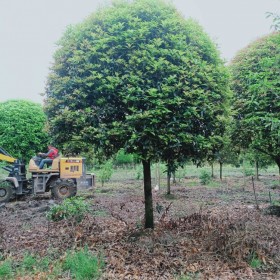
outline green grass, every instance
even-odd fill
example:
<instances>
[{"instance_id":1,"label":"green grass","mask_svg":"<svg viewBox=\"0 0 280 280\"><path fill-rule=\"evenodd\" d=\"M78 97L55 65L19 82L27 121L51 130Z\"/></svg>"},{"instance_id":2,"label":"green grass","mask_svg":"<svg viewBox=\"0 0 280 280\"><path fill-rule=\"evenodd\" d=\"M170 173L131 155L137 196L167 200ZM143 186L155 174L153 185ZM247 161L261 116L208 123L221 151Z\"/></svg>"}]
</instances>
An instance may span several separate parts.
<instances>
[{"instance_id":1,"label":"green grass","mask_svg":"<svg viewBox=\"0 0 280 280\"><path fill-rule=\"evenodd\" d=\"M67 254L65 261L63 265L63 269L67 271L68 270L74 278L75 279L79 280L88 279L98 279L101 273L101 270L104 264L98 258L94 256L93 256L86 248L76 252L71 252Z\"/></svg>"},{"instance_id":2,"label":"green grass","mask_svg":"<svg viewBox=\"0 0 280 280\"><path fill-rule=\"evenodd\" d=\"M27 253L26 253L23 258L21 262L19 263L15 272L18 275L23 275L21 276L29 275L33 275L39 272L47 272L49 269L49 267L52 262L50 258L51 257L46 256L42 258L33 254Z\"/></svg>"},{"instance_id":3,"label":"green grass","mask_svg":"<svg viewBox=\"0 0 280 280\"><path fill-rule=\"evenodd\" d=\"M262 265L262 261L257 257L255 253L253 253L252 257L249 263L251 267L257 269L255 268L260 268Z\"/></svg>"},{"instance_id":4,"label":"green grass","mask_svg":"<svg viewBox=\"0 0 280 280\"><path fill-rule=\"evenodd\" d=\"M213 180L209 182L207 186L209 187L216 188L221 187L221 182L215 181L213 181Z\"/></svg>"},{"instance_id":5,"label":"green grass","mask_svg":"<svg viewBox=\"0 0 280 280\"><path fill-rule=\"evenodd\" d=\"M6 260L0 263L0 279L13 279L13 273L12 264L10 260Z\"/></svg>"},{"instance_id":6,"label":"green grass","mask_svg":"<svg viewBox=\"0 0 280 280\"><path fill-rule=\"evenodd\" d=\"M27 276L36 279L37 275L44 273L44 279L62 279L64 274L71 274L71 279L75 279L80 280L85 279L98 279L101 274L104 265L104 261L92 255L86 248L78 251L70 251L66 253L64 260L61 259L61 254L55 258L50 255L48 255L42 258L36 255L27 252L23 257L21 261L11 259L0 262L0 279L6 280L15 279Z\"/></svg>"},{"instance_id":7,"label":"green grass","mask_svg":"<svg viewBox=\"0 0 280 280\"><path fill-rule=\"evenodd\" d=\"M113 173L110 181L135 180L142 180L143 176L142 165L138 164L133 167L128 168L116 167L113 169ZM207 164L201 167L196 167L196 165L190 164L186 164L183 168L179 168L176 172L176 176L177 182L184 178L189 177L199 177L203 169L206 172L211 174L211 166ZM223 178L228 177L236 176L240 177L244 176L244 170L242 166L238 167L224 164L223 169ZM262 176L274 175L278 176L278 168L275 164L265 169L260 169L259 172ZM160 172L160 177L162 182L166 182L166 167L162 162L159 166ZM245 174L254 174L254 167L247 164L245 167ZM153 164L151 167L152 180L154 180L156 176L156 164ZM214 168L214 176L219 178L219 165L215 163ZM98 170L92 170L92 172L97 174L96 179L99 183Z\"/></svg>"}]
</instances>

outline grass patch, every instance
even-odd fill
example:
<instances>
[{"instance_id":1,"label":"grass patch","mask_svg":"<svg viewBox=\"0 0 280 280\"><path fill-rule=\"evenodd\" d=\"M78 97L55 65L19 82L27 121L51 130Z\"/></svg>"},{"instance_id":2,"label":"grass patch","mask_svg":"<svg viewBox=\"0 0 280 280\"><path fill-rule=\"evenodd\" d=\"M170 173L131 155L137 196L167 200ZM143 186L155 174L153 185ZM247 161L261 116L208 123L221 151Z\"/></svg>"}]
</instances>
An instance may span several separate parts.
<instances>
[{"instance_id":1,"label":"grass patch","mask_svg":"<svg viewBox=\"0 0 280 280\"><path fill-rule=\"evenodd\" d=\"M209 188L210 187L216 188L221 187L221 183L216 181L210 181L208 184Z\"/></svg>"},{"instance_id":2,"label":"grass patch","mask_svg":"<svg viewBox=\"0 0 280 280\"><path fill-rule=\"evenodd\" d=\"M86 279L98 279L101 274L104 262L89 252L87 248L76 251L70 251L66 253L64 260L62 260L58 255L56 259L48 255L42 258L38 256L28 253L24 255L21 261L3 260L0 264L0 279L6 280L15 279L21 279L21 277L31 279L64 279L63 277L64 273L71 274L71 279L75 279L79 280Z\"/></svg>"},{"instance_id":3,"label":"grass patch","mask_svg":"<svg viewBox=\"0 0 280 280\"><path fill-rule=\"evenodd\" d=\"M262 266L262 262L257 256L255 252L254 252L249 263L252 268L257 269L255 268L260 268Z\"/></svg>"},{"instance_id":4,"label":"grass patch","mask_svg":"<svg viewBox=\"0 0 280 280\"><path fill-rule=\"evenodd\" d=\"M190 181L192 182L187 182L187 187L195 187L199 184L198 183L197 181Z\"/></svg>"},{"instance_id":5,"label":"grass patch","mask_svg":"<svg viewBox=\"0 0 280 280\"><path fill-rule=\"evenodd\" d=\"M34 275L37 273L43 272L47 272L49 269L50 264L53 262L48 256L46 256L42 258L32 254L28 253L26 253L23 258L21 262L18 264L16 272L17 275L23 275L21 276L30 275Z\"/></svg>"},{"instance_id":6,"label":"grass patch","mask_svg":"<svg viewBox=\"0 0 280 280\"><path fill-rule=\"evenodd\" d=\"M87 248L83 249L79 250L81 251L73 252L69 252L66 256L65 261L63 265L63 270L70 271L71 275L75 278L74 279L80 280L87 279L98 279L101 273L101 270L104 265L103 261L100 261L97 257L92 255L88 250Z\"/></svg>"},{"instance_id":7,"label":"grass patch","mask_svg":"<svg viewBox=\"0 0 280 280\"><path fill-rule=\"evenodd\" d=\"M0 279L13 279L13 272L12 265L10 260L6 260L0 263Z\"/></svg>"}]
</instances>

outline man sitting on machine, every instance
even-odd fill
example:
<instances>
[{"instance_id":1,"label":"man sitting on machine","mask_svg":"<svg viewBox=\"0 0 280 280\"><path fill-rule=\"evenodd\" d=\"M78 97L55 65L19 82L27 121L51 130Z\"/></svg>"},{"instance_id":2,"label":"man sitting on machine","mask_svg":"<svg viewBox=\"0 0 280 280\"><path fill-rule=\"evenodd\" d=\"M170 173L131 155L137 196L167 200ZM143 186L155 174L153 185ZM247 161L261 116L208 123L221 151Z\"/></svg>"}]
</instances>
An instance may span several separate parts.
<instances>
[{"instance_id":1,"label":"man sitting on machine","mask_svg":"<svg viewBox=\"0 0 280 280\"><path fill-rule=\"evenodd\" d=\"M46 164L51 164L55 158L59 155L59 150L54 147L50 145L48 145L48 152L46 153L38 153L39 158L40 157L44 157L45 158L41 160L39 165L39 169L43 169L45 163Z\"/></svg>"}]
</instances>

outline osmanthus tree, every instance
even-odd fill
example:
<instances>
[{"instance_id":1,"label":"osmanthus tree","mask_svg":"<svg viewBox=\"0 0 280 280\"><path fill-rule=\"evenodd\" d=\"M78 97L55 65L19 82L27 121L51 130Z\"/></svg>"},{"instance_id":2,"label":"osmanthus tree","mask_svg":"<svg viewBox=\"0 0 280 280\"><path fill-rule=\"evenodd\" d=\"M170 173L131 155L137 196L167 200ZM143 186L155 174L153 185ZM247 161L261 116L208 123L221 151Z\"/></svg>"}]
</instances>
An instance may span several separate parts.
<instances>
[{"instance_id":1,"label":"osmanthus tree","mask_svg":"<svg viewBox=\"0 0 280 280\"><path fill-rule=\"evenodd\" d=\"M145 228L154 227L150 166L152 161L160 160L176 162L180 158L201 154L207 140L213 133L225 109L228 90L228 76L216 47L198 24L192 20L185 20L172 5L160 0L136 0L134 1L115 1L111 6L103 7L80 24L69 28L59 42L51 72L48 78L45 107L49 120L50 133L56 141L72 152L79 151L77 143L81 143L83 148L95 146L95 152L110 157L121 148L126 152L135 154L141 158L143 164L145 203Z\"/></svg>"},{"instance_id":2,"label":"osmanthus tree","mask_svg":"<svg viewBox=\"0 0 280 280\"><path fill-rule=\"evenodd\" d=\"M0 146L10 153L13 157L22 159L28 162L30 158L40 151L44 151L47 147L49 139L45 127L47 119L45 114L41 105L30 101L20 100L11 100L0 103Z\"/></svg>"},{"instance_id":3,"label":"osmanthus tree","mask_svg":"<svg viewBox=\"0 0 280 280\"><path fill-rule=\"evenodd\" d=\"M280 78L280 32L276 32L257 40L236 55L230 66L232 74L232 88L234 92L234 100L233 105L235 113L235 121L233 131L233 138L236 144L243 148L250 148L267 155L276 162L280 170Z\"/></svg>"}]
</instances>

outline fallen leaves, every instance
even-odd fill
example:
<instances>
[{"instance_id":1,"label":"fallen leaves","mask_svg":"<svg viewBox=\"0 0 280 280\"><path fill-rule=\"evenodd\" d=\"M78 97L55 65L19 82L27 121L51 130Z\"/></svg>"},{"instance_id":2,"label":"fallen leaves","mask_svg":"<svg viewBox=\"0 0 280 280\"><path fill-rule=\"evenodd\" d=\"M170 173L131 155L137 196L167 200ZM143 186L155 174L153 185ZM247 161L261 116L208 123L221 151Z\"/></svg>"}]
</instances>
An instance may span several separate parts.
<instances>
[{"instance_id":1,"label":"fallen leaves","mask_svg":"<svg viewBox=\"0 0 280 280\"><path fill-rule=\"evenodd\" d=\"M101 279L134 279L149 280L164 279L173 280L185 275L193 276L199 279L263 279L278 279L280 256L280 226L278 217L265 215L237 199L225 204L217 198L219 191L199 188L186 189L182 187L173 190L176 198L171 203L158 194L153 204L160 206L155 214L155 227L154 231L143 229L143 216L142 193L129 189L128 195L123 188L121 194L108 195L100 192L95 199L90 198L92 202L93 215L87 215L79 225L70 221L48 222L45 218L45 214L27 206L22 202L20 212L15 206L11 212L9 207L0 213L1 218L0 231L0 251L15 257L20 257L27 249L42 256L49 253L50 248L55 249L57 258L62 257L67 249L86 246L92 251L103 256L106 266ZM216 203L209 207L203 207L194 204L194 200L202 193L210 202L211 198ZM256 255L265 267L257 271L250 267L249 262L252 253ZM42 200L37 204L40 209L48 204L48 200ZM32 220L26 219L30 210L35 213ZM237 191L233 188L229 190L232 198ZM37 274L38 279L44 279L45 275ZM184 196L184 191L188 192L188 196ZM246 200L249 193L245 192Z\"/></svg>"}]
</instances>

